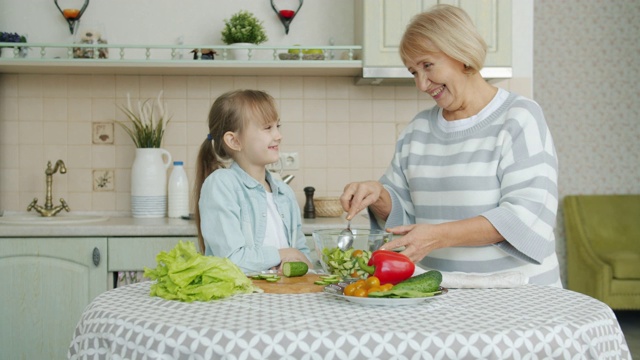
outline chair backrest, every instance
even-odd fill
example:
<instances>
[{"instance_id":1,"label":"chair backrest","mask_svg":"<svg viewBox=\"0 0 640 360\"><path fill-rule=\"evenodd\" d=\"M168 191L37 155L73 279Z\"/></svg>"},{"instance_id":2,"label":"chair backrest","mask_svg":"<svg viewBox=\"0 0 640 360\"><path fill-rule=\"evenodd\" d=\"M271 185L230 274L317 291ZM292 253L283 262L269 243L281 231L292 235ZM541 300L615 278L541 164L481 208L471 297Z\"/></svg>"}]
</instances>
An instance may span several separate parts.
<instances>
[{"instance_id":1,"label":"chair backrest","mask_svg":"<svg viewBox=\"0 0 640 360\"><path fill-rule=\"evenodd\" d=\"M571 216L578 221L592 248L597 251L614 251L635 249L640 252L640 195L571 195L565 197L565 217ZM567 210L575 213L567 214Z\"/></svg>"}]
</instances>

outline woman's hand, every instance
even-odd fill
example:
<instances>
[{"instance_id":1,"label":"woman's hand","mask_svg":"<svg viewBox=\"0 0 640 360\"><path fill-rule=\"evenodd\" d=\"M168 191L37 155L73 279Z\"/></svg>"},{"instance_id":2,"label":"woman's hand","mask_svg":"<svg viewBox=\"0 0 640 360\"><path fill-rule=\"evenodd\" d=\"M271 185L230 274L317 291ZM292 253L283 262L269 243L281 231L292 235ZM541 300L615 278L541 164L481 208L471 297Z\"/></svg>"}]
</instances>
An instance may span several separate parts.
<instances>
[{"instance_id":1,"label":"woman's hand","mask_svg":"<svg viewBox=\"0 0 640 360\"><path fill-rule=\"evenodd\" d=\"M406 248L400 252L410 258L414 263L421 260L432 251L438 248L445 247L442 243L442 239L438 239L435 234L435 225L425 224L415 224L411 225L398 226L386 230L396 235L404 235L385 244L380 249L392 250L403 246Z\"/></svg>"},{"instance_id":2,"label":"woman's hand","mask_svg":"<svg viewBox=\"0 0 640 360\"><path fill-rule=\"evenodd\" d=\"M401 253L409 257L412 261L416 262L421 260L431 252L440 248L460 246L481 246L496 243L504 240L504 238L493 226L487 219L481 216L439 224L417 224L398 226L386 230L396 235L403 235L403 236L383 245L382 249L392 250L404 246L405 248Z\"/></svg>"},{"instance_id":3,"label":"woman's hand","mask_svg":"<svg viewBox=\"0 0 640 360\"><path fill-rule=\"evenodd\" d=\"M278 272L281 273L282 271L282 267L285 262L299 262L297 261L305 262L308 266L311 270L313 267L308 258L299 250L295 248L283 248L278 250L281 259L281 263L278 267Z\"/></svg>"},{"instance_id":4,"label":"woman's hand","mask_svg":"<svg viewBox=\"0 0 640 360\"><path fill-rule=\"evenodd\" d=\"M346 185L340 199L341 204L343 208L347 213L346 220L351 220L359 212L370 206L372 211L381 218L386 219L391 209L391 199L388 192L379 181L364 181L351 183Z\"/></svg>"}]
</instances>

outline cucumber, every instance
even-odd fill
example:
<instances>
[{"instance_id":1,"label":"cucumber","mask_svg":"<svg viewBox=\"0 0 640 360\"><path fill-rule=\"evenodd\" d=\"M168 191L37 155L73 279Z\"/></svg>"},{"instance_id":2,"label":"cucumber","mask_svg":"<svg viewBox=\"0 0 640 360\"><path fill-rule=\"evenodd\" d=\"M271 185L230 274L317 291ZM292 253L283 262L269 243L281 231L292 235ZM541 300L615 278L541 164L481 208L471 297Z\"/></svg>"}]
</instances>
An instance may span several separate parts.
<instances>
[{"instance_id":1,"label":"cucumber","mask_svg":"<svg viewBox=\"0 0 640 360\"><path fill-rule=\"evenodd\" d=\"M308 265L304 262L285 262L282 269L283 271L284 276L289 277L296 277L305 275L308 271Z\"/></svg>"},{"instance_id":2,"label":"cucumber","mask_svg":"<svg viewBox=\"0 0 640 360\"><path fill-rule=\"evenodd\" d=\"M440 285L442 281L442 275L439 271L435 270L431 270L422 274L412 277L397 284L392 288L395 290L411 290L420 292L425 293L429 293L434 292L439 290Z\"/></svg>"}]
</instances>

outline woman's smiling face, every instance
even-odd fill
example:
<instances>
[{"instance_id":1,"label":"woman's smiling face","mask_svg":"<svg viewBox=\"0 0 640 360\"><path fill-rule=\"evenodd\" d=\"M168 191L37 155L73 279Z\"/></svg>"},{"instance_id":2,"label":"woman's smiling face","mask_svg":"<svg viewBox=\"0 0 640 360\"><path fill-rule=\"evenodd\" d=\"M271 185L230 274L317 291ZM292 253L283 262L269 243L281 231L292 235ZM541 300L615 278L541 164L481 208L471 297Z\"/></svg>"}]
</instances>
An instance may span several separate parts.
<instances>
[{"instance_id":1,"label":"woman's smiling face","mask_svg":"<svg viewBox=\"0 0 640 360\"><path fill-rule=\"evenodd\" d=\"M465 71L464 64L456 60L441 52L430 52L410 58L405 64L409 71L414 77L416 86L419 90L428 94L435 100L439 107L451 112L454 112L464 106L467 101L465 92L468 84L468 77Z\"/></svg>"}]
</instances>

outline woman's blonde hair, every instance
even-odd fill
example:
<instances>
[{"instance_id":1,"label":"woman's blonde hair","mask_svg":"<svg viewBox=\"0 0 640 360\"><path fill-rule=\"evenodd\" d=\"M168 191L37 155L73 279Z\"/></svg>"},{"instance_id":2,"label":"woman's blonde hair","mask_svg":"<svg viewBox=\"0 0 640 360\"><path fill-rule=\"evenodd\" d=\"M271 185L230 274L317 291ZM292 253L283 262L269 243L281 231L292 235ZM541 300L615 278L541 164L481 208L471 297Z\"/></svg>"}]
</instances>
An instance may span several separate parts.
<instances>
[{"instance_id":1,"label":"woman's blonde hair","mask_svg":"<svg viewBox=\"0 0 640 360\"><path fill-rule=\"evenodd\" d=\"M201 221L198 203L202 186L205 180L213 171L224 167L223 161L231 159L230 151L223 139L225 132L236 132L241 133L249 121L260 121L264 124L276 123L279 118L274 98L265 92L256 90L235 90L223 94L216 99L209 112L208 121L209 132L199 150L196 167L196 178L194 184L194 190L195 208L194 212L198 233L200 250L204 253L205 248L200 226Z\"/></svg>"},{"instance_id":2,"label":"woman's blonde hair","mask_svg":"<svg viewBox=\"0 0 640 360\"><path fill-rule=\"evenodd\" d=\"M468 14L462 8L442 4L433 7L427 11L416 15L408 25L401 40L399 50L402 61L406 63L410 59L423 55L429 52L442 52L452 58L463 63L468 72L479 72L485 63L487 44L477 30ZM424 40L429 40L433 46L430 46L429 42Z\"/></svg>"}]
</instances>

